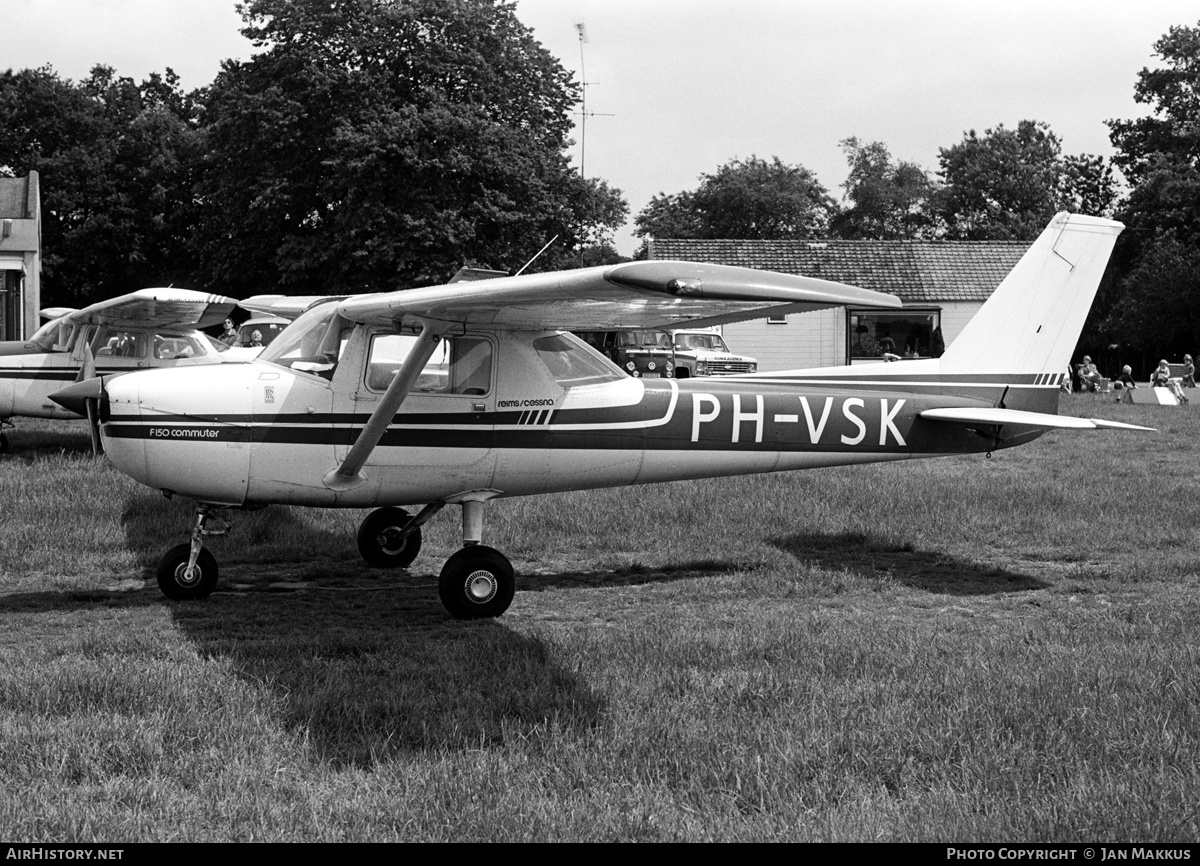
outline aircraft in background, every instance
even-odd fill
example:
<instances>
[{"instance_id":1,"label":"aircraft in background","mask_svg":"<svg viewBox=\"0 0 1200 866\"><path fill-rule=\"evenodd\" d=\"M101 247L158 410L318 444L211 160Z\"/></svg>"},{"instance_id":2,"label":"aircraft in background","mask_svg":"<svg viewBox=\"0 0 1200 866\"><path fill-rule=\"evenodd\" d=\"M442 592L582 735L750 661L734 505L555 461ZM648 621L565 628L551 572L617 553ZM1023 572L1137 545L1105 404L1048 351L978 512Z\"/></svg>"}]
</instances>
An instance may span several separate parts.
<instances>
[{"instance_id":1,"label":"aircraft in background","mask_svg":"<svg viewBox=\"0 0 1200 866\"><path fill-rule=\"evenodd\" d=\"M202 544L209 515L223 509L281 504L376 509L360 524L358 550L372 566L408 567L421 549L421 526L448 504L461 507L463 547L446 560L438 580L441 601L455 618L492 617L507 609L515 592L514 570L503 553L482 544L484 511L492 499L552 492L981 452L1025 444L1051 428L1142 428L1115 422L1056 415L1061 381L1122 224L1063 213L1055 218L941 358L689 380L631 378L568 330L698 327L838 305L901 306L893 296L803 277L689 262L645 261L337 299L311 306L253 362L214 368L162 370L78 383L53 397L71 409L97 399L107 455L118 469L152 488L198 501L191 540L168 549L157 566L158 585L170 599L203 598L218 584L217 561Z\"/></svg>"},{"instance_id":2,"label":"aircraft in background","mask_svg":"<svg viewBox=\"0 0 1200 866\"><path fill-rule=\"evenodd\" d=\"M69 383L99 376L111 376L147 368L219 363L225 348L198 330L223 322L238 303L232 298L175 288L151 288L99 302L82 309L53 308L42 311L42 316L50 319L26 341L0 341L0 425L12 426L8 419L14 416L73 419L86 414L69 410L52 401L49 396ZM0 432L0 453L8 448L8 439ZM257 353L243 354L243 361Z\"/></svg>"}]
</instances>

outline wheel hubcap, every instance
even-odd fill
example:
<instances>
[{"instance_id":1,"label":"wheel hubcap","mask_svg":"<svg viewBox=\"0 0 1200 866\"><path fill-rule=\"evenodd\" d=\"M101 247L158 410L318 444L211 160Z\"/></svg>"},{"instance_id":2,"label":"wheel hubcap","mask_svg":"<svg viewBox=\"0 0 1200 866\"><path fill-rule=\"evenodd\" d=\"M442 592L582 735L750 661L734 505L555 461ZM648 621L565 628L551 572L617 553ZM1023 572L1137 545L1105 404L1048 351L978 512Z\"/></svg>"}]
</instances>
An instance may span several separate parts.
<instances>
[{"instance_id":1,"label":"wheel hubcap","mask_svg":"<svg viewBox=\"0 0 1200 866\"><path fill-rule=\"evenodd\" d=\"M189 580L187 565L186 561L178 566L175 571L175 580L178 585L182 587L191 587L196 585L202 580L202 571L198 563L193 569L191 577Z\"/></svg>"},{"instance_id":2,"label":"wheel hubcap","mask_svg":"<svg viewBox=\"0 0 1200 866\"><path fill-rule=\"evenodd\" d=\"M399 537L400 530L399 527L388 527L379 533L376 538L377 544L380 550L384 553L390 555L395 555L403 552L406 546L406 539Z\"/></svg>"},{"instance_id":3,"label":"wheel hubcap","mask_svg":"<svg viewBox=\"0 0 1200 866\"><path fill-rule=\"evenodd\" d=\"M489 571L481 569L471 573L466 579L465 588L467 600L476 604L483 604L491 600L497 594L499 583L494 575Z\"/></svg>"}]
</instances>

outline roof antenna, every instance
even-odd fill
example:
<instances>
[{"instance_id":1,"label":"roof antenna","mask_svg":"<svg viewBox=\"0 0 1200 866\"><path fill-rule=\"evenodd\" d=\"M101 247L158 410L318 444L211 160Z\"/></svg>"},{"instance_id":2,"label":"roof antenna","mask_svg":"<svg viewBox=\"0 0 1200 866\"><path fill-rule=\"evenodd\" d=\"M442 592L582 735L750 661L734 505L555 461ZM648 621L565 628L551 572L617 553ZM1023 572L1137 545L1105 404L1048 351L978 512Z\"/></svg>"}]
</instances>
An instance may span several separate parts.
<instances>
[{"instance_id":1,"label":"roof antenna","mask_svg":"<svg viewBox=\"0 0 1200 866\"><path fill-rule=\"evenodd\" d=\"M526 270L537 258L541 256L544 251L556 241L559 236L557 234L548 242L520 269L513 276L518 276Z\"/></svg>"}]
</instances>

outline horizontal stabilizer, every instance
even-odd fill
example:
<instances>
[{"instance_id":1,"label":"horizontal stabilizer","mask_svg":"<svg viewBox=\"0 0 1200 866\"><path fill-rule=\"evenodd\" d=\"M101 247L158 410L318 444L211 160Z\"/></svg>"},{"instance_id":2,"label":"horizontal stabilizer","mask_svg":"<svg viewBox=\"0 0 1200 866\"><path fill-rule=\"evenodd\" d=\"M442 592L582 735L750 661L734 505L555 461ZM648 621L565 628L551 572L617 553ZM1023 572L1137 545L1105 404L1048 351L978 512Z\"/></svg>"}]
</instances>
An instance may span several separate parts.
<instances>
[{"instance_id":1,"label":"horizontal stabilizer","mask_svg":"<svg viewBox=\"0 0 1200 866\"><path fill-rule=\"evenodd\" d=\"M973 408L965 407L929 409L921 412L920 417L927 420L957 423L1015 426L1051 429L1115 429L1154 432L1154 428L1150 428L1102 419L1092 419L999 408Z\"/></svg>"}]
</instances>

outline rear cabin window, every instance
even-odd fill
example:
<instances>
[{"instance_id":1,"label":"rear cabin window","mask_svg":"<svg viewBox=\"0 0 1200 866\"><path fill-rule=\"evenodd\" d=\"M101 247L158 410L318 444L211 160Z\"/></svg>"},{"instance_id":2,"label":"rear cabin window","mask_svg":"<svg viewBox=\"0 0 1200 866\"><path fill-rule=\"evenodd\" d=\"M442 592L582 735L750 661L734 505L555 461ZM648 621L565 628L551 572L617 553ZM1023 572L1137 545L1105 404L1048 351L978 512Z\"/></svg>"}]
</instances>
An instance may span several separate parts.
<instances>
[{"instance_id":1,"label":"rear cabin window","mask_svg":"<svg viewBox=\"0 0 1200 866\"><path fill-rule=\"evenodd\" d=\"M564 388L622 380L626 378L625 373L577 337L566 332L533 340L533 347L557 383Z\"/></svg>"}]
</instances>

